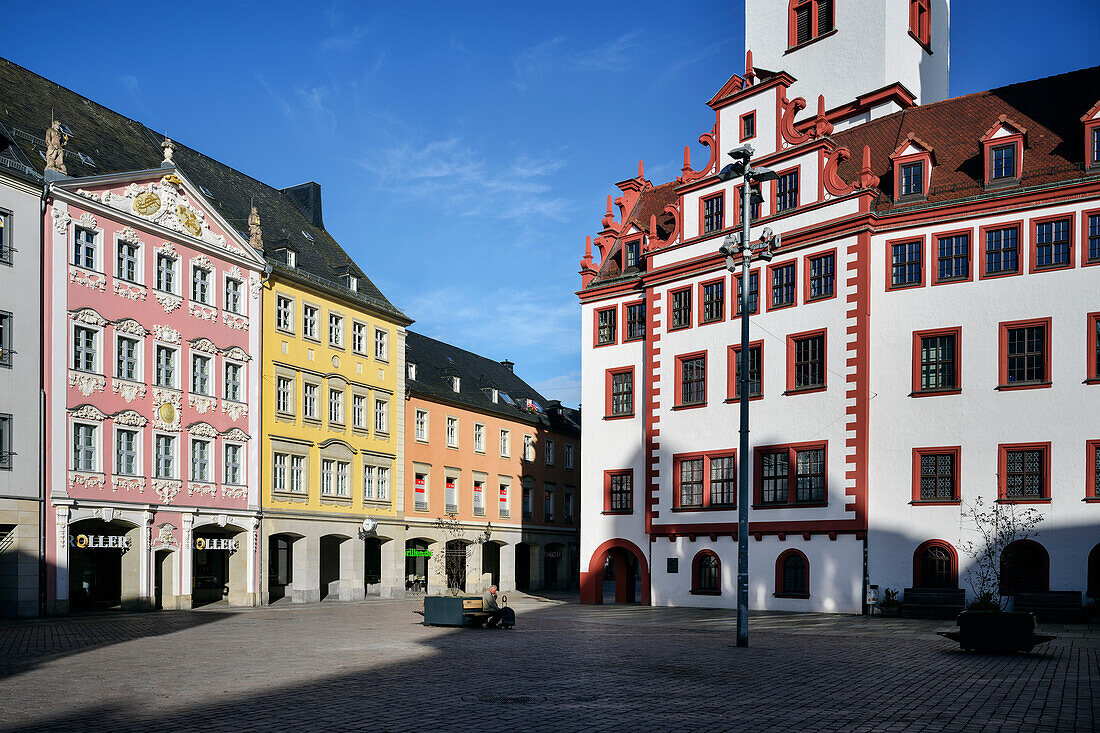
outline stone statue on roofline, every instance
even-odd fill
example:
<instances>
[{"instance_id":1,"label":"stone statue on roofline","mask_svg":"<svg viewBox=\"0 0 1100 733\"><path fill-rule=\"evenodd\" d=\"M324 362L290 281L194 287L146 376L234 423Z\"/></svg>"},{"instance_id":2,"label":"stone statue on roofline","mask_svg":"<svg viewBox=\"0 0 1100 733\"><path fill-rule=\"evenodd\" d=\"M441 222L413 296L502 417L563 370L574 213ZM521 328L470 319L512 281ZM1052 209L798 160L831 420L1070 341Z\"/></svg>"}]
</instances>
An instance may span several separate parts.
<instances>
[{"instance_id":1,"label":"stone statue on roofline","mask_svg":"<svg viewBox=\"0 0 1100 733\"><path fill-rule=\"evenodd\" d=\"M262 238L262 233L258 211L253 204L248 218L249 240L249 244L258 251L262 251L263 247Z\"/></svg>"},{"instance_id":2,"label":"stone statue on roofline","mask_svg":"<svg viewBox=\"0 0 1100 733\"><path fill-rule=\"evenodd\" d=\"M162 167L175 165L172 159L174 151L174 144L166 136L161 144L161 146L164 152L164 158L161 164Z\"/></svg>"},{"instance_id":3,"label":"stone statue on roofline","mask_svg":"<svg viewBox=\"0 0 1100 733\"><path fill-rule=\"evenodd\" d=\"M66 140L65 136L61 131L61 123L55 119L45 133L46 146L45 159L45 170L54 170L65 175L67 171L64 161L64 147Z\"/></svg>"}]
</instances>

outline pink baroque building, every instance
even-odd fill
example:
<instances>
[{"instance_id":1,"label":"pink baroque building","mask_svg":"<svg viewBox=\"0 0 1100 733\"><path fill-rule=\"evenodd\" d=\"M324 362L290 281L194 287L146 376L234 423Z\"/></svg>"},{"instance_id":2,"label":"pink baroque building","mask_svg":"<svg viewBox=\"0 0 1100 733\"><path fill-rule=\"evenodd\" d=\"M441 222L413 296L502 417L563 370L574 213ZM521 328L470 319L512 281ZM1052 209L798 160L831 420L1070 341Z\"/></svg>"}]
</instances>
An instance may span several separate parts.
<instances>
[{"instance_id":1,"label":"pink baroque building","mask_svg":"<svg viewBox=\"0 0 1100 733\"><path fill-rule=\"evenodd\" d=\"M234 605L256 605L259 585L259 382L261 255L207 203L202 192L171 164L171 144L166 142L165 163L158 169L73 179L55 175L44 191L43 366L46 447L48 607L53 613L102 608L185 608L225 600Z\"/></svg>"}]
</instances>

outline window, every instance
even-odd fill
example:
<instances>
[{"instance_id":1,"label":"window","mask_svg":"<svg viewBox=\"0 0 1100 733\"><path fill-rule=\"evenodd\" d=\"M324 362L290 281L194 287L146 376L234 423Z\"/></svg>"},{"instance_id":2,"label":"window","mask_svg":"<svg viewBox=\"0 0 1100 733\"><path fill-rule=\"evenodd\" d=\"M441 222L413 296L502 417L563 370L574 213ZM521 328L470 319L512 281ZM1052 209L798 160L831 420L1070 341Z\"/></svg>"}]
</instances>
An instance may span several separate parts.
<instances>
[{"instance_id":1,"label":"window","mask_svg":"<svg viewBox=\"0 0 1100 733\"><path fill-rule=\"evenodd\" d=\"M1005 145L995 146L990 149L990 181L1005 180L1011 180L1016 178L1016 143Z\"/></svg>"},{"instance_id":2,"label":"window","mask_svg":"<svg viewBox=\"0 0 1100 733\"><path fill-rule=\"evenodd\" d=\"M453 393L460 393L461 378L457 376L453 376L451 379L451 385Z\"/></svg>"},{"instance_id":3,"label":"window","mask_svg":"<svg viewBox=\"0 0 1100 733\"><path fill-rule=\"evenodd\" d=\"M74 355L73 368L80 371L93 372L97 371L96 348L97 331L86 327L76 326L74 330Z\"/></svg>"},{"instance_id":4,"label":"window","mask_svg":"<svg viewBox=\"0 0 1100 733\"><path fill-rule=\"evenodd\" d=\"M322 460L321 481L321 491L322 495L330 495L334 494L334 478L336 461L332 460Z\"/></svg>"},{"instance_id":5,"label":"window","mask_svg":"<svg viewBox=\"0 0 1100 733\"><path fill-rule=\"evenodd\" d=\"M669 330L681 328L691 327L692 292L690 287L670 292L670 320Z\"/></svg>"},{"instance_id":6,"label":"window","mask_svg":"<svg viewBox=\"0 0 1100 733\"><path fill-rule=\"evenodd\" d=\"M776 199L775 203L777 212L786 211L797 207L799 199L799 174L797 169L781 174L776 181Z\"/></svg>"},{"instance_id":7,"label":"window","mask_svg":"<svg viewBox=\"0 0 1100 733\"><path fill-rule=\"evenodd\" d=\"M289 414L293 412L292 404L293 382L291 378L279 376L276 380L276 408L279 413Z\"/></svg>"},{"instance_id":8,"label":"window","mask_svg":"<svg viewBox=\"0 0 1100 733\"><path fill-rule=\"evenodd\" d=\"M296 267L296 257L297 253L294 249L284 248L283 251L286 265L291 268Z\"/></svg>"},{"instance_id":9,"label":"window","mask_svg":"<svg viewBox=\"0 0 1100 733\"><path fill-rule=\"evenodd\" d=\"M155 383L156 386L176 389L176 368L175 364L176 356L176 350L165 346L157 345L155 349L156 364Z\"/></svg>"},{"instance_id":10,"label":"window","mask_svg":"<svg viewBox=\"0 0 1100 733\"><path fill-rule=\"evenodd\" d=\"M721 573L721 564L719 558L711 551L705 550L698 553L693 560L692 569L692 583L691 594L720 595L721 591L720 577Z\"/></svg>"},{"instance_id":11,"label":"window","mask_svg":"<svg viewBox=\"0 0 1100 733\"><path fill-rule=\"evenodd\" d=\"M303 417L310 419L318 419L317 408L317 399L318 385L305 383L303 385Z\"/></svg>"},{"instance_id":12,"label":"window","mask_svg":"<svg viewBox=\"0 0 1100 733\"><path fill-rule=\"evenodd\" d=\"M702 310L700 317L700 323L710 323L724 320L725 315L724 300L724 278L701 284L702 296Z\"/></svg>"},{"instance_id":13,"label":"window","mask_svg":"<svg viewBox=\"0 0 1100 733\"><path fill-rule=\"evenodd\" d=\"M535 441L533 435L525 434L523 437L524 442L523 447L523 460L529 462L533 462L535 453Z\"/></svg>"},{"instance_id":14,"label":"window","mask_svg":"<svg viewBox=\"0 0 1100 733\"><path fill-rule=\"evenodd\" d=\"M900 195L903 197L918 197L923 195L923 161L903 164L899 165L900 179Z\"/></svg>"},{"instance_id":15,"label":"window","mask_svg":"<svg viewBox=\"0 0 1100 733\"><path fill-rule=\"evenodd\" d=\"M937 283L970 280L970 234L966 232L937 236Z\"/></svg>"},{"instance_id":16,"label":"window","mask_svg":"<svg viewBox=\"0 0 1100 733\"><path fill-rule=\"evenodd\" d=\"M1100 125L1089 128L1089 137L1091 142L1088 159L1090 166L1100 164Z\"/></svg>"},{"instance_id":17,"label":"window","mask_svg":"<svg viewBox=\"0 0 1100 733\"><path fill-rule=\"evenodd\" d=\"M752 138L756 136L755 116L755 112L750 112L740 116L741 127L740 134L740 141L744 141Z\"/></svg>"},{"instance_id":18,"label":"window","mask_svg":"<svg viewBox=\"0 0 1100 733\"><path fill-rule=\"evenodd\" d=\"M533 480L529 478L523 479L521 505L521 509L523 518L533 518Z\"/></svg>"},{"instance_id":19,"label":"window","mask_svg":"<svg viewBox=\"0 0 1100 733\"><path fill-rule=\"evenodd\" d=\"M366 354L366 336L367 328L366 324L355 322L353 326L352 350L357 353ZM410 376L410 378L415 379L415 376Z\"/></svg>"},{"instance_id":20,"label":"window","mask_svg":"<svg viewBox=\"0 0 1100 733\"><path fill-rule=\"evenodd\" d=\"M545 446L545 464L552 467L555 463L555 456L554 454L555 444L553 440L547 439Z\"/></svg>"},{"instance_id":21,"label":"window","mask_svg":"<svg viewBox=\"0 0 1100 733\"><path fill-rule=\"evenodd\" d=\"M834 29L833 20L833 5L832 0L791 0L789 7L788 28L788 46L794 47L820 37Z\"/></svg>"},{"instance_id":22,"label":"window","mask_svg":"<svg viewBox=\"0 0 1100 733\"><path fill-rule=\"evenodd\" d=\"M209 286L210 274L208 270L198 266L193 266L192 271L192 288L191 299L198 303L209 304Z\"/></svg>"},{"instance_id":23,"label":"window","mask_svg":"<svg viewBox=\"0 0 1100 733\"><path fill-rule=\"evenodd\" d=\"M12 416L9 414L0 414L0 470L11 470L13 462L12 457L13 453L12 448Z\"/></svg>"},{"instance_id":24,"label":"window","mask_svg":"<svg viewBox=\"0 0 1100 733\"><path fill-rule=\"evenodd\" d=\"M428 441L428 420L429 414L426 410L416 409L414 417L415 435L416 440L421 441Z\"/></svg>"},{"instance_id":25,"label":"window","mask_svg":"<svg viewBox=\"0 0 1100 733\"><path fill-rule=\"evenodd\" d=\"M287 491L287 467L288 455L283 453L274 453L273 457L272 480L272 486L274 491Z\"/></svg>"},{"instance_id":26,"label":"window","mask_svg":"<svg viewBox=\"0 0 1100 733\"><path fill-rule=\"evenodd\" d=\"M446 439L448 447L458 447L458 422L457 418L448 416L446 419Z\"/></svg>"},{"instance_id":27,"label":"window","mask_svg":"<svg viewBox=\"0 0 1100 733\"><path fill-rule=\"evenodd\" d=\"M914 554L914 588L954 589L958 587L957 558L955 551L948 543L938 540L931 540L921 544Z\"/></svg>"},{"instance_id":28,"label":"window","mask_svg":"<svg viewBox=\"0 0 1100 733\"><path fill-rule=\"evenodd\" d=\"M510 431L502 429L500 432L500 456L506 458L510 456Z\"/></svg>"},{"instance_id":29,"label":"window","mask_svg":"<svg viewBox=\"0 0 1100 733\"><path fill-rule=\"evenodd\" d=\"M119 475L134 476L138 474L138 432L133 430L120 429L116 431L116 443L114 473Z\"/></svg>"},{"instance_id":30,"label":"window","mask_svg":"<svg viewBox=\"0 0 1100 733\"><path fill-rule=\"evenodd\" d=\"M13 344L12 325L12 314L5 312L0 312L0 367L12 367Z\"/></svg>"},{"instance_id":31,"label":"window","mask_svg":"<svg viewBox=\"0 0 1100 733\"><path fill-rule=\"evenodd\" d=\"M303 336L314 340L318 339L318 334L317 330L318 326L318 308L307 305L303 305Z\"/></svg>"},{"instance_id":32,"label":"window","mask_svg":"<svg viewBox=\"0 0 1100 733\"><path fill-rule=\"evenodd\" d=\"M730 508L736 506L736 469L735 456L733 450L719 453L697 453L674 456L674 506L679 509L699 509L709 507Z\"/></svg>"},{"instance_id":33,"label":"window","mask_svg":"<svg viewBox=\"0 0 1100 733\"><path fill-rule=\"evenodd\" d=\"M375 432L384 434L388 433L388 401L377 399L375 401Z\"/></svg>"},{"instance_id":34,"label":"window","mask_svg":"<svg viewBox=\"0 0 1100 733\"><path fill-rule=\"evenodd\" d=\"M1088 315L1088 327L1087 338L1088 348L1087 355L1088 361L1087 380L1094 383L1100 380L1100 313L1092 313Z\"/></svg>"},{"instance_id":35,"label":"window","mask_svg":"<svg viewBox=\"0 0 1100 733\"><path fill-rule=\"evenodd\" d=\"M242 449L240 445L232 444L226 444L224 447L224 483L231 485L239 485L243 484L242 478L241 461L241 457Z\"/></svg>"},{"instance_id":36,"label":"window","mask_svg":"<svg viewBox=\"0 0 1100 733\"><path fill-rule=\"evenodd\" d=\"M388 501L390 497L390 466L376 466L376 472L377 476L375 490L377 500L382 501Z\"/></svg>"},{"instance_id":37,"label":"window","mask_svg":"<svg viewBox=\"0 0 1100 733\"><path fill-rule=\"evenodd\" d=\"M574 448L573 444L565 444L565 468L568 470L574 470ZM1098 324L1098 328L1100 328L1100 324Z\"/></svg>"},{"instance_id":38,"label":"window","mask_svg":"<svg viewBox=\"0 0 1100 733\"><path fill-rule=\"evenodd\" d=\"M350 464L346 462L338 462L336 464L336 469L335 480L336 478L335 490L337 495L343 497L349 496L349 484Z\"/></svg>"},{"instance_id":39,"label":"window","mask_svg":"<svg viewBox=\"0 0 1100 733\"><path fill-rule=\"evenodd\" d=\"M138 380L138 368L139 348L137 339L118 337L117 342L117 352L116 377L123 379L134 381Z\"/></svg>"},{"instance_id":40,"label":"window","mask_svg":"<svg viewBox=\"0 0 1100 733\"><path fill-rule=\"evenodd\" d=\"M1087 498L1094 499L1100 499L1100 440L1088 441L1086 445L1087 450L1086 455L1086 473L1087 477L1086 494ZM0 444L0 450L3 450L4 446Z\"/></svg>"},{"instance_id":41,"label":"window","mask_svg":"<svg viewBox=\"0 0 1100 733\"><path fill-rule=\"evenodd\" d=\"M350 497L348 484L350 464L342 461L322 459L321 492L324 495L343 497Z\"/></svg>"},{"instance_id":42,"label":"window","mask_svg":"<svg viewBox=\"0 0 1100 733\"><path fill-rule=\"evenodd\" d=\"M192 481L203 482L210 482L210 457L209 453L210 441L194 439L191 442L191 473L190 477Z\"/></svg>"},{"instance_id":43,"label":"window","mask_svg":"<svg viewBox=\"0 0 1100 733\"><path fill-rule=\"evenodd\" d=\"M645 303L632 303L626 305L626 319L627 331L625 340L635 340L644 338L645 334Z\"/></svg>"},{"instance_id":44,"label":"window","mask_svg":"<svg viewBox=\"0 0 1100 733\"><path fill-rule=\"evenodd\" d=\"M751 342L749 350L748 392L750 399L762 396L762 341ZM740 344L730 345L727 353L728 357L727 373L729 381L727 392L727 400L740 400L741 378L741 362L740 358L741 348Z\"/></svg>"},{"instance_id":45,"label":"window","mask_svg":"<svg viewBox=\"0 0 1100 733\"><path fill-rule=\"evenodd\" d=\"M96 434L97 430L95 426L83 424L73 424L73 470L89 472L96 470Z\"/></svg>"},{"instance_id":46,"label":"window","mask_svg":"<svg viewBox=\"0 0 1100 733\"><path fill-rule=\"evenodd\" d=\"M12 244L13 238L11 233L12 220L11 213L6 211L0 211L0 262L8 265L12 264Z\"/></svg>"},{"instance_id":47,"label":"window","mask_svg":"<svg viewBox=\"0 0 1100 733\"><path fill-rule=\"evenodd\" d=\"M1018 257L1019 235L1019 226L1009 226L990 229L983 229L985 245L984 269L983 277L989 277L1019 273Z\"/></svg>"},{"instance_id":48,"label":"window","mask_svg":"<svg viewBox=\"0 0 1100 733\"><path fill-rule=\"evenodd\" d=\"M723 228L724 220L724 194L718 194L701 200L703 225L703 233L713 232Z\"/></svg>"},{"instance_id":49,"label":"window","mask_svg":"<svg viewBox=\"0 0 1100 733\"><path fill-rule=\"evenodd\" d=\"M372 465L366 464L363 467L363 496L364 500L374 500L375 490L375 475L376 467Z\"/></svg>"},{"instance_id":50,"label":"window","mask_svg":"<svg viewBox=\"0 0 1100 733\"><path fill-rule=\"evenodd\" d=\"M242 367L238 364L225 362L225 371L224 399L237 402L242 401L242 390L241 381Z\"/></svg>"},{"instance_id":51,"label":"window","mask_svg":"<svg viewBox=\"0 0 1100 733\"><path fill-rule=\"evenodd\" d=\"M633 509L633 489L632 484L633 470L619 470L617 471L605 471L605 501L604 512L609 513L631 513Z\"/></svg>"},{"instance_id":52,"label":"window","mask_svg":"<svg viewBox=\"0 0 1100 733\"><path fill-rule=\"evenodd\" d=\"M380 361L388 361L388 332L376 329L375 332L375 358Z\"/></svg>"},{"instance_id":53,"label":"window","mask_svg":"<svg viewBox=\"0 0 1100 733\"><path fill-rule=\"evenodd\" d=\"M158 254L156 258L156 289L168 293L175 293L175 259L163 254Z\"/></svg>"},{"instance_id":54,"label":"window","mask_svg":"<svg viewBox=\"0 0 1100 733\"><path fill-rule=\"evenodd\" d=\"M706 404L706 353L701 353L677 357L678 366L677 373L677 379L678 383L676 392L679 400L676 406L692 406Z\"/></svg>"},{"instance_id":55,"label":"window","mask_svg":"<svg viewBox=\"0 0 1100 733\"><path fill-rule=\"evenodd\" d=\"M175 437L166 435L157 435L155 438L155 457L154 478L171 479L175 478L176 471L175 466Z\"/></svg>"},{"instance_id":56,"label":"window","mask_svg":"<svg viewBox=\"0 0 1100 733\"><path fill-rule=\"evenodd\" d=\"M616 334L617 324L617 309L613 307L597 310L596 314L597 331L596 338L596 345L606 345L616 343L617 333Z\"/></svg>"},{"instance_id":57,"label":"window","mask_svg":"<svg viewBox=\"0 0 1100 733\"><path fill-rule=\"evenodd\" d=\"M97 233L93 231L79 227L75 227L74 238L74 251L73 264L88 269L95 269L96 261Z\"/></svg>"},{"instance_id":58,"label":"window","mask_svg":"<svg viewBox=\"0 0 1100 733\"><path fill-rule=\"evenodd\" d=\"M280 295L277 298L276 323L277 329L284 331L293 331L294 300Z\"/></svg>"},{"instance_id":59,"label":"window","mask_svg":"<svg viewBox=\"0 0 1100 733\"><path fill-rule=\"evenodd\" d=\"M917 448L913 450L913 503L957 503L960 499L958 479L960 447L949 448Z\"/></svg>"},{"instance_id":60,"label":"window","mask_svg":"<svg viewBox=\"0 0 1100 733\"><path fill-rule=\"evenodd\" d=\"M367 407L366 409L367 398L362 395L353 395L352 409L352 422L353 428L365 430L368 428L366 415Z\"/></svg>"},{"instance_id":61,"label":"window","mask_svg":"<svg viewBox=\"0 0 1100 733\"><path fill-rule=\"evenodd\" d=\"M807 258L808 282L807 292L809 301L831 298L835 295L835 251Z\"/></svg>"},{"instance_id":62,"label":"window","mask_svg":"<svg viewBox=\"0 0 1100 733\"><path fill-rule=\"evenodd\" d=\"M930 46L930 0L910 0L910 22L909 27L911 35L921 43L926 46Z\"/></svg>"},{"instance_id":63,"label":"window","mask_svg":"<svg viewBox=\"0 0 1100 733\"><path fill-rule=\"evenodd\" d=\"M757 448L755 454L755 469L756 477L755 495L756 504L761 508L786 505L823 505L827 503L826 443L806 443L786 446L770 446Z\"/></svg>"},{"instance_id":64,"label":"window","mask_svg":"<svg viewBox=\"0 0 1100 733\"><path fill-rule=\"evenodd\" d=\"M824 331L818 331L788 336L788 376L787 391L792 392L825 389L826 359L826 335Z\"/></svg>"},{"instance_id":65,"label":"window","mask_svg":"<svg viewBox=\"0 0 1100 733\"><path fill-rule=\"evenodd\" d=\"M776 560L776 588L775 595L778 597L809 598L808 571L808 561L804 554L794 549L783 552Z\"/></svg>"},{"instance_id":66,"label":"window","mask_svg":"<svg viewBox=\"0 0 1100 733\"><path fill-rule=\"evenodd\" d=\"M563 522L567 523L572 523L574 518L573 513L574 487L568 486L564 486L563 503Z\"/></svg>"},{"instance_id":67,"label":"window","mask_svg":"<svg viewBox=\"0 0 1100 733\"><path fill-rule=\"evenodd\" d=\"M1034 443L1032 444L1008 444L999 446L999 499L1011 501L1042 501L1050 499L1050 443Z\"/></svg>"},{"instance_id":68,"label":"window","mask_svg":"<svg viewBox=\"0 0 1100 733\"><path fill-rule=\"evenodd\" d=\"M1061 218L1056 220L1040 221L1035 223L1032 271L1072 266L1072 245L1071 218Z\"/></svg>"},{"instance_id":69,"label":"window","mask_svg":"<svg viewBox=\"0 0 1100 733\"><path fill-rule=\"evenodd\" d=\"M474 516L485 516L485 480L480 478L475 478L473 482L473 501L472 503Z\"/></svg>"},{"instance_id":70,"label":"window","mask_svg":"<svg viewBox=\"0 0 1100 733\"><path fill-rule=\"evenodd\" d=\"M503 481L499 483L499 505L498 509L500 517L507 518L510 516L509 501L509 496L510 484Z\"/></svg>"},{"instance_id":71,"label":"window","mask_svg":"<svg viewBox=\"0 0 1100 733\"><path fill-rule=\"evenodd\" d=\"M551 524L554 520L554 500L555 490L552 484L545 484L544 489L544 510L543 521Z\"/></svg>"},{"instance_id":72,"label":"window","mask_svg":"<svg viewBox=\"0 0 1100 733\"><path fill-rule=\"evenodd\" d=\"M616 370L608 370L606 387L607 391L607 402L605 415L610 417L615 416L628 416L633 415L634 408L633 393L633 367Z\"/></svg>"},{"instance_id":73,"label":"window","mask_svg":"<svg viewBox=\"0 0 1100 733\"><path fill-rule=\"evenodd\" d=\"M117 241L116 277L131 282L137 282L138 278L138 246L132 242L126 241Z\"/></svg>"},{"instance_id":74,"label":"window","mask_svg":"<svg viewBox=\"0 0 1100 733\"><path fill-rule=\"evenodd\" d=\"M961 387L960 356L961 328L914 332L914 357L915 367L913 379L913 392L915 396L924 393L958 393Z\"/></svg>"},{"instance_id":75,"label":"window","mask_svg":"<svg viewBox=\"0 0 1100 733\"><path fill-rule=\"evenodd\" d=\"M306 487L304 479L305 475L305 457L301 456L293 455L290 458L289 485L289 490L298 493L305 493Z\"/></svg>"},{"instance_id":76,"label":"window","mask_svg":"<svg viewBox=\"0 0 1100 733\"><path fill-rule=\"evenodd\" d=\"M1020 321L1000 324L1000 382L999 389L1010 389L1014 387L1050 386L1050 319L1039 319L1032 321Z\"/></svg>"},{"instance_id":77,"label":"window","mask_svg":"<svg viewBox=\"0 0 1100 733\"><path fill-rule=\"evenodd\" d=\"M625 254L624 269L639 267L640 257L640 250L641 246L640 242L630 242L625 245L624 250Z\"/></svg>"},{"instance_id":78,"label":"window","mask_svg":"<svg viewBox=\"0 0 1100 733\"><path fill-rule=\"evenodd\" d=\"M749 314L755 314L758 312L759 300L759 271L751 271L749 278ZM737 301L735 307L736 316L741 316L742 309L741 305L742 299L742 275L738 273L735 277L737 284Z\"/></svg>"},{"instance_id":79,"label":"window","mask_svg":"<svg viewBox=\"0 0 1100 733\"><path fill-rule=\"evenodd\" d=\"M474 450L478 453L485 453L485 438L486 432L485 425L475 423L473 432L474 436Z\"/></svg>"},{"instance_id":80,"label":"window","mask_svg":"<svg viewBox=\"0 0 1100 733\"><path fill-rule=\"evenodd\" d=\"M210 366L211 358L197 355L192 355L191 388L191 392L198 394L205 395L211 394L210 375Z\"/></svg>"},{"instance_id":81,"label":"window","mask_svg":"<svg viewBox=\"0 0 1100 733\"><path fill-rule=\"evenodd\" d=\"M329 388L329 422L340 425L344 424L344 391Z\"/></svg>"},{"instance_id":82,"label":"window","mask_svg":"<svg viewBox=\"0 0 1100 733\"><path fill-rule=\"evenodd\" d=\"M1086 264L1100 264L1100 213L1087 213L1087 237ZM1100 134L1100 125L1094 131Z\"/></svg>"},{"instance_id":83,"label":"window","mask_svg":"<svg viewBox=\"0 0 1100 733\"><path fill-rule=\"evenodd\" d=\"M915 240L906 242L888 243L891 256L891 269L890 288L901 288L922 285L924 279L922 258L923 240Z\"/></svg>"},{"instance_id":84,"label":"window","mask_svg":"<svg viewBox=\"0 0 1100 733\"><path fill-rule=\"evenodd\" d=\"M343 347L343 317L335 314L329 314L329 342L331 346L341 348Z\"/></svg>"},{"instance_id":85,"label":"window","mask_svg":"<svg viewBox=\"0 0 1100 733\"><path fill-rule=\"evenodd\" d=\"M226 278L225 283L225 302L224 306L226 311L236 314L241 314L242 310L242 298L241 293L242 289L242 285L241 281L231 278Z\"/></svg>"},{"instance_id":86,"label":"window","mask_svg":"<svg viewBox=\"0 0 1100 733\"><path fill-rule=\"evenodd\" d=\"M796 305L796 262L790 262L768 267L771 279L771 298L769 310Z\"/></svg>"}]
</instances>

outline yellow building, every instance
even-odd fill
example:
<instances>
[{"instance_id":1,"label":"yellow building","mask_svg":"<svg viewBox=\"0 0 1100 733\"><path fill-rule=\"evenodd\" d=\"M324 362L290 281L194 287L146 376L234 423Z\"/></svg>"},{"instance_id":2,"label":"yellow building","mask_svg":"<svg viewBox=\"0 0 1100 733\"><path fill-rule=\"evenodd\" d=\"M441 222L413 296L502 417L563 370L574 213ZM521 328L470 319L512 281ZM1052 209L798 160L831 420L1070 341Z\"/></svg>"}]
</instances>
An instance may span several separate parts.
<instances>
[{"instance_id":1,"label":"yellow building","mask_svg":"<svg viewBox=\"0 0 1100 733\"><path fill-rule=\"evenodd\" d=\"M404 354L405 328L412 321L390 304L317 222L309 237L298 242L266 243L269 271L263 286L262 458L261 490L265 567L261 589L269 603L285 597L294 602L314 602L329 596L343 600L359 600L369 593L390 596L404 588L403 474Z\"/></svg>"}]
</instances>

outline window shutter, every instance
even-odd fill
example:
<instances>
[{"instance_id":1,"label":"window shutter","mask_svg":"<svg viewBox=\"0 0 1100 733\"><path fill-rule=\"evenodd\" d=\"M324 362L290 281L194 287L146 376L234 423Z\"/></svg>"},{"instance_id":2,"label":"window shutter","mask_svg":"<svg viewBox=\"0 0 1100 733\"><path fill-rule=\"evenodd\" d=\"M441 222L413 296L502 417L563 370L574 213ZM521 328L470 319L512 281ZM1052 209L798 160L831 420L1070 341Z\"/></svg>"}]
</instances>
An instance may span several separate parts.
<instances>
[{"instance_id":1,"label":"window shutter","mask_svg":"<svg viewBox=\"0 0 1100 733\"><path fill-rule=\"evenodd\" d=\"M811 26L811 6L807 4L796 9L796 33L797 43L800 44L810 40L812 31Z\"/></svg>"},{"instance_id":2,"label":"window shutter","mask_svg":"<svg viewBox=\"0 0 1100 733\"><path fill-rule=\"evenodd\" d=\"M817 28L819 36L832 30L833 28L833 13L832 0L818 0L818 9Z\"/></svg>"}]
</instances>

